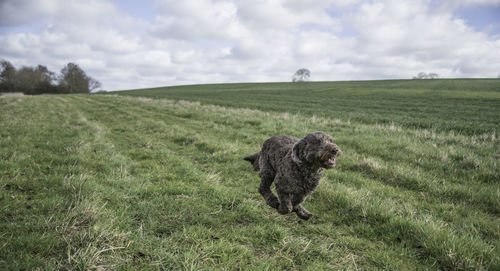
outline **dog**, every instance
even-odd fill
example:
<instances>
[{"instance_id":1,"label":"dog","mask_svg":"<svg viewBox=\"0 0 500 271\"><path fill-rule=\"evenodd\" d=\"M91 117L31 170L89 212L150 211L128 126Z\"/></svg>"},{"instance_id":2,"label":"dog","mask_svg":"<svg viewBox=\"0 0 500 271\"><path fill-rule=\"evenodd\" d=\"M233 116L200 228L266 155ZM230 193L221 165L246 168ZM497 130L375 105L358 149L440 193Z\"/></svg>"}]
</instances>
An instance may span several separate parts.
<instances>
[{"instance_id":1,"label":"dog","mask_svg":"<svg viewBox=\"0 0 500 271\"><path fill-rule=\"evenodd\" d=\"M258 172L261 179L261 183L258 190L265 200L267 204L273 208L277 209L280 214L287 214L294 211L300 219L307 220L313 215L301 205L304 201L317 187L325 169L330 169L336 167L336 160L342 153L338 146L333 142L333 138L329 135L321 131L311 133L300 139L290 136L284 135L274 136L266 140L263 145L261 151L243 158L252 164L254 170ZM276 197L270 187L274 181L278 197Z\"/></svg>"}]
</instances>

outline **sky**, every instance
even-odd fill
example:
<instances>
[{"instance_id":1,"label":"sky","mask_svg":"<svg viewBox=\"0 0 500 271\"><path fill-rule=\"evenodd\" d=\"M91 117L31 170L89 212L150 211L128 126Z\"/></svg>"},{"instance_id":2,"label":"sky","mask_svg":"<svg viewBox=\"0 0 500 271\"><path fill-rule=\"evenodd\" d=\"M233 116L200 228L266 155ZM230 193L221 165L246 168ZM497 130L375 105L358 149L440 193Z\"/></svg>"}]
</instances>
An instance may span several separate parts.
<instances>
[{"instance_id":1,"label":"sky","mask_svg":"<svg viewBox=\"0 0 500 271\"><path fill-rule=\"evenodd\" d=\"M118 90L191 84L241 82L291 82L293 73L301 68L310 69L312 81L395 79L411 78L420 72L437 73L444 78L497 78L500 74L500 0L341 0L331 1L309 0L34 0L0 0L0 59L10 61L15 67L45 65L52 71L59 72L67 62L77 63L89 75L101 82L104 90Z\"/></svg>"}]
</instances>

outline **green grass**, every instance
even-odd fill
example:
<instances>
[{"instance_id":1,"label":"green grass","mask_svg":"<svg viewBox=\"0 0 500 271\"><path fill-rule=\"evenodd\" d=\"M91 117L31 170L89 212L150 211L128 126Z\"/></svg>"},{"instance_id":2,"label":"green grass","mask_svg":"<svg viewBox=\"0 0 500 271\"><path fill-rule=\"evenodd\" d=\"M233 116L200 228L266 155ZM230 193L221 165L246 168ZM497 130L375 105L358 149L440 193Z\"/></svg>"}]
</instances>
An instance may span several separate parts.
<instances>
[{"instance_id":1,"label":"green grass","mask_svg":"<svg viewBox=\"0 0 500 271\"><path fill-rule=\"evenodd\" d=\"M276 112L288 112L296 114L340 119L369 124L379 123L384 124L396 123L405 127L431 129L439 131L453 131L463 134L470 135L493 132L500 133L500 120L498 116L500 104L500 79L440 79L438 80L396 80L329 82L241 84L222 84L168 87L117 92L116 94L157 98L165 98L177 100L198 101L202 103L241 108L248 108Z\"/></svg>"},{"instance_id":2,"label":"green grass","mask_svg":"<svg viewBox=\"0 0 500 271\"><path fill-rule=\"evenodd\" d=\"M227 85L226 95L218 94L215 85L172 88L157 92L172 99L194 100L192 102L110 95L61 95L0 98L0 269L31 269L206 270L319 270L323 269L462 270L500 270L500 184L498 128L490 114L500 115L498 92L494 91L499 81L481 80L457 80L456 85L471 89L477 96L460 89L448 90L448 96L488 105L456 124L436 123L427 129L410 123L427 123L439 119L443 109L436 107L436 112L426 111L422 119L407 115L403 118L404 107L363 113L373 96L384 96L382 89L397 93L405 81L374 82L379 84L372 95L358 95L359 105L339 94L352 103L360 119L333 114L340 109L316 107L316 111L302 112L306 107L294 108L301 100L300 90L278 89L288 84L254 84L257 97L266 89L273 98L286 91L295 95L282 95L285 101L272 99L255 106L243 107L258 101L250 94L251 85ZM319 129L331 134L344 153L335 170L328 170L317 191L306 200L305 205L315 216L308 222L301 221L294 214L283 216L268 207L257 192L258 176L241 157L255 152L267 137L278 134L301 136ZM421 100L424 96L408 90L401 98ZM362 87L363 82L352 82L357 93L370 92ZM457 100L442 98L443 107L449 108ZM237 99L231 95L231 88L235 94L243 91L248 99ZM325 91L329 101L334 101L338 91ZM379 121L385 116L395 117L391 122ZM154 96L146 90L133 94ZM210 105L210 101L220 104L227 103L226 107ZM480 119L483 125L473 123L473 118ZM415 82L423 88L427 82Z\"/></svg>"}]
</instances>

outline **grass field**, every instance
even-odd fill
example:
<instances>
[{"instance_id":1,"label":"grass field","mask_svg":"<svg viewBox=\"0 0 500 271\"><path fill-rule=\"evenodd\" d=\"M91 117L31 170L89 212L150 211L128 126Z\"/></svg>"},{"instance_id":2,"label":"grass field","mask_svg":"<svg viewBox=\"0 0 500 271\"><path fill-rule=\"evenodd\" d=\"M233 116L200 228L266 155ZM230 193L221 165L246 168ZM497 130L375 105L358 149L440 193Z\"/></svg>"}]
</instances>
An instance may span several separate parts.
<instances>
[{"instance_id":1,"label":"grass field","mask_svg":"<svg viewBox=\"0 0 500 271\"><path fill-rule=\"evenodd\" d=\"M312 270L333 269L362 270L381 269L404 270L500 270L500 148L498 139L500 107L500 80L430 80L425 82L403 81L370 82L293 84L255 84L190 86L119 93L170 98L156 99L116 95L55 95L0 98L0 269L32 269L207 270ZM255 152L267 137L278 134L288 134L300 137L317 129L331 134L344 153L334 170L328 170L318 189L303 205L315 215L308 222L301 221L294 214L283 216L270 209L257 192L258 176L241 157Z\"/></svg>"},{"instance_id":2,"label":"grass field","mask_svg":"<svg viewBox=\"0 0 500 271\"><path fill-rule=\"evenodd\" d=\"M461 134L470 135L494 132L500 133L499 103L500 95L500 79L442 79L438 80L401 80L322 82L294 83L232 84L182 86L115 92L125 95L193 101L209 104L240 108L249 108L266 111L281 112L347 120L369 124L396 124L402 127L431 129L439 131L455 131Z\"/></svg>"}]
</instances>

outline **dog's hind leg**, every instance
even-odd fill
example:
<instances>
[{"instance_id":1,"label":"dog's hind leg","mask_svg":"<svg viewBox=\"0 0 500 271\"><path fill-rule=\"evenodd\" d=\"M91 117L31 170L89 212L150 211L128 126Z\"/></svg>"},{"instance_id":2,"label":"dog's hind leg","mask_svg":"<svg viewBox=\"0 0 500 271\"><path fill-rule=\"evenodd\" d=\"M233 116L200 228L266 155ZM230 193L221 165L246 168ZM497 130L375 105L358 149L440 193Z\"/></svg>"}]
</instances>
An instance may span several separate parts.
<instances>
[{"instance_id":1,"label":"dog's hind leg","mask_svg":"<svg viewBox=\"0 0 500 271\"><path fill-rule=\"evenodd\" d=\"M278 199L273 193L271 190L271 186L274 180L275 176L275 172L272 168L264 166L265 167L261 167L259 174L261 178L261 183L259 187L259 192L263 197L268 205L276 209L279 207L279 203Z\"/></svg>"}]
</instances>

